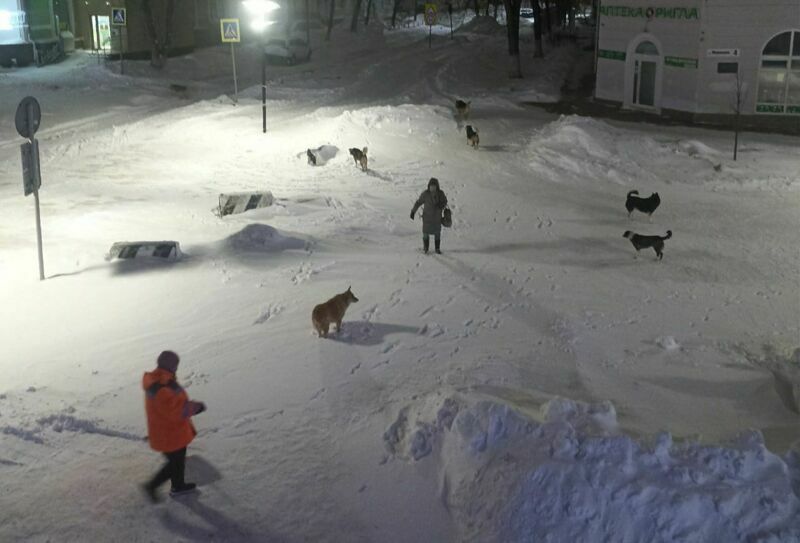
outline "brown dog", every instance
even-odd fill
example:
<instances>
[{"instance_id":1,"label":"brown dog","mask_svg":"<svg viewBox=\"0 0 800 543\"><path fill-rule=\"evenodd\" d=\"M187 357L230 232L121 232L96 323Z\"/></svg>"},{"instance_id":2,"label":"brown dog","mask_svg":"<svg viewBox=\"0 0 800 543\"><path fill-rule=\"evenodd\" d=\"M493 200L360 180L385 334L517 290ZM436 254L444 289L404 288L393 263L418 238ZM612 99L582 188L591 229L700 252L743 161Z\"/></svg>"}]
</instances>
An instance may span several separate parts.
<instances>
[{"instance_id":1,"label":"brown dog","mask_svg":"<svg viewBox=\"0 0 800 543\"><path fill-rule=\"evenodd\" d=\"M312 324L319 337L327 337L329 329L331 323L335 323L337 334L341 329L342 319L349 305L359 301L352 292L350 286L346 291L337 295L325 302L314 307L312 314Z\"/></svg>"}]
</instances>

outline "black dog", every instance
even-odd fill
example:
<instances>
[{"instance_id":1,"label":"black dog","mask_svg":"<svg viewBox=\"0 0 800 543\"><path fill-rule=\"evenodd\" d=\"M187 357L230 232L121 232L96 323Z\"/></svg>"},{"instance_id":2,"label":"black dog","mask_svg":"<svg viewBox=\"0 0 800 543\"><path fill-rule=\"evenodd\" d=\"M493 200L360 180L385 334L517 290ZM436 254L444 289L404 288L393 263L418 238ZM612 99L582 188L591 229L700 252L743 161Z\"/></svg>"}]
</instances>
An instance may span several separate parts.
<instances>
[{"instance_id":1,"label":"black dog","mask_svg":"<svg viewBox=\"0 0 800 543\"><path fill-rule=\"evenodd\" d=\"M350 148L349 151L350 155L354 158L355 164L360 166L363 171L366 171L368 168L367 146L362 149L354 148Z\"/></svg>"},{"instance_id":2,"label":"black dog","mask_svg":"<svg viewBox=\"0 0 800 543\"><path fill-rule=\"evenodd\" d=\"M667 230L666 236L647 236L638 234L627 230L622 236L629 239L638 253L642 249L652 247L656 253L658 259L661 260L663 257L664 241L671 238L672 234L671 230Z\"/></svg>"},{"instance_id":3,"label":"black dog","mask_svg":"<svg viewBox=\"0 0 800 543\"><path fill-rule=\"evenodd\" d=\"M311 165L316 165L316 158L315 156L309 148L307 151L308 164Z\"/></svg>"},{"instance_id":4,"label":"black dog","mask_svg":"<svg viewBox=\"0 0 800 543\"><path fill-rule=\"evenodd\" d=\"M630 218L631 214L634 209L647 214L652 218L652 213L657 209L660 204L660 198L657 192L652 193L650 197L646 198L641 198L633 195L638 194L638 190L631 190L627 195L625 206L628 212Z\"/></svg>"},{"instance_id":5,"label":"black dog","mask_svg":"<svg viewBox=\"0 0 800 543\"><path fill-rule=\"evenodd\" d=\"M479 144L479 139L478 130L473 128L471 125L466 125L466 133L469 144L473 146L473 148L477 148Z\"/></svg>"}]
</instances>

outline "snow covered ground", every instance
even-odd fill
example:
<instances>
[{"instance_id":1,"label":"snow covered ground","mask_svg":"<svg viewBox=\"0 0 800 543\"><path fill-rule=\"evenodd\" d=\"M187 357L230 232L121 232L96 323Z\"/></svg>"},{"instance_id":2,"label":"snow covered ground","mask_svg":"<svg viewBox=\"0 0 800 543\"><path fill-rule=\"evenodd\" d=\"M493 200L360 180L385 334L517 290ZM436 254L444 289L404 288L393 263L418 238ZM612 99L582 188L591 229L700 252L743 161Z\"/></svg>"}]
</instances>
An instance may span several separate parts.
<instances>
[{"instance_id":1,"label":"snow covered ground","mask_svg":"<svg viewBox=\"0 0 800 543\"><path fill-rule=\"evenodd\" d=\"M461 28L452 41L439 31L430 50L424 28L337 36L306 65L270 68L268 133L261 134L259 68L252 51L240 51L243 93L233 107L227 48L211 49L169 63L166 73L152 74L146 63L131 63L124 77L82 55L57 66L0 73L0 284L0 540L5 541L739 541L800 542L800 461L797 452L800 371L799 184L798 138L745 133L738 162L732 162L730 133L553 116L519 102L554 99L580 52L574 45L551 50L542 62L523 47L525 80L508 81L503 28L479 19ZM157 506L147 505L137 486L157 469L161 458L146 445L141 376L162 349L175 349L182 357L179 377L192 398L206 402L186 470L202 492ZM38 282L32 198L23 198L13 111L26 93L42 102L42 207L46 281ZM443 256L421 254L420 222L408 220L410 207L431 176L437 176L453 207L454 226L443 234ZM318 340L311 332L310 309L349 286L361 300L348 310L341 335ZM138 240L178 240L185 255L179 262L103 260L113 242ZM237 215L214 215L219 193L271 190L275 205ZM622 233L628 229L648 235L673 230L661 263L645 250L638 258ZM471 124L480 129L481 149L472 150L452 115L452 100L472 99ZM663 198L652 220L624 211L625 193L633 189ZM309 167L304 151L326 144L339 150L324 166ZM369 171L358 170L346 149L369 147Z\"/></svg>"}]
</instances>

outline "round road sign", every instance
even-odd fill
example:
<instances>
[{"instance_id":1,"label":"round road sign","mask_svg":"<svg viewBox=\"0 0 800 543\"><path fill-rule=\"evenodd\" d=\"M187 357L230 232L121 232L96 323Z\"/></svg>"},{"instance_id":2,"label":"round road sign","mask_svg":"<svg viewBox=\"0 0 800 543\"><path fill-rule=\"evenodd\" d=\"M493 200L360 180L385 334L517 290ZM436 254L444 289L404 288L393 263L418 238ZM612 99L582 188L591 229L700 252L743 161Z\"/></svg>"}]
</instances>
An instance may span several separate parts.
<instances>
[{"instance_id":1,"label":"round road sign","mask_svg":"<svg viewBox=\"0 0 800 543\"><path fill-rule=\"evenodd\" d=\"M15 120L16 129L21 136L27 138L32 138L38 129L40 124L41 114L40 106L37 100L33 96L28 96L23 99L18 106L16 113Z\"/></svg>"}]
</instances>

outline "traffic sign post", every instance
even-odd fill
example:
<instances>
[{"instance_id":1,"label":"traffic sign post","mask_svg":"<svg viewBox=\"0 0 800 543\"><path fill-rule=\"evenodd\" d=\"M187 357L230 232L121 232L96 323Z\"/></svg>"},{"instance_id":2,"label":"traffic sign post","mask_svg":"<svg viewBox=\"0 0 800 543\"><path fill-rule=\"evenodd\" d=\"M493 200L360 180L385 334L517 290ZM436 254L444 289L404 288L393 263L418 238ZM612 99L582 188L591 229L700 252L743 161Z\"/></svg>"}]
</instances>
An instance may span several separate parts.
<instances>
[{"instance_id":1,"label":"traffic sign post","mask_svg":"<svg viewBox=\"0 0 800 543\"><path fill-rule=\"evenodd\" d=\"M432 26L436 24L437 16L437 8L436 4L425 3L425 9L424 18L425 22L429 27L429 48L431 48L432 40Z\"/></svg>"},{"instance_id":2,"label":"traffic sign post","mask_svg":"<svg viewBox=\"0 0 800 543\"><path fill-rule=\"evenodd\" d=\"M127 23L126 8L112 7L111 10L111 26L118 26L118 31L120 47L120 74L124 74L124 41L123 36Z\"/></svg>"},{"instance_id":3,"label":"traffic sign post","mask_svg":"<svg viewBox=\"0 0 800 543\"><path fill-rule=\"evenodd\" d=\"M23 173L23 188L25 196L32 193L34 196L39 268L40 280L44 280L44 271L42 241L39 198L38 193L41 183L38 143L34 136L39 127L41 118L41 111L38 101L30 96L23 99L18 106L15 118L15 123L18 133L30 141L21 146L21 153Z\"/></svg>"},{"instance_id":4,"label":"traffic sign post","mask_svg":"<svg viewBox=\"0 0 800 543\"><path fill-rule=\"evenodd\" d=\"M231 44L231 50L234 85L234 104L238 104L238 85L236 73L235 53L234 46L235 43L240 43L241 39L240 33L239 18L230 18L226 19L220 19L221 42Z\"/></svg>"}]
</instances>

